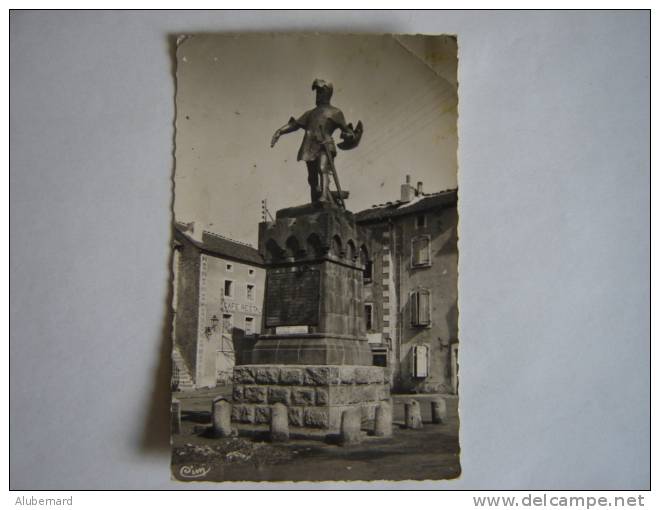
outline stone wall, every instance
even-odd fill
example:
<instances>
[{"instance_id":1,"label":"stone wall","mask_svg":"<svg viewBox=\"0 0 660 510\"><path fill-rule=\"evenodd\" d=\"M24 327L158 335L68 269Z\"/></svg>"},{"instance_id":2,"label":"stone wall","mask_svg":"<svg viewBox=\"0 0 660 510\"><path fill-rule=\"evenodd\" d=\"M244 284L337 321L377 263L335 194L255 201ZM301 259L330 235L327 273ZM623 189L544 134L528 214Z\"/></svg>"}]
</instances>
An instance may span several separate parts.
<instances>
[{"instance_id":1,"label":"stone wall","mask_svg":"<svg viewBox=\"0 0 660 510\"><path fill-rule=\"evenodd\" d=\"M382 367L366 366L331 366L245 365L234 367L234 378L232 420L239 431L264 431L268 429L272 404L283 403L288 407L288 417L292 436L311 437L321 437L339 433L342 412L348 408L361 407L364 420L373 419L377 405L390 399L389 376Z\"/></svg>"}]
</instances>

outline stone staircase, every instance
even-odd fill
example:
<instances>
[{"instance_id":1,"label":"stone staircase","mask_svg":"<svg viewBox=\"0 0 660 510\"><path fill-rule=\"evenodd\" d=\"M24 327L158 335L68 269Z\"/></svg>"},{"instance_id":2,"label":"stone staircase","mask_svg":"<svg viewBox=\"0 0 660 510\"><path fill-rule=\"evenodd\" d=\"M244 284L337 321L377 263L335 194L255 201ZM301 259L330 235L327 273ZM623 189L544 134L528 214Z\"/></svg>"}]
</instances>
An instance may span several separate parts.
<instances>
[{"instance_id":1,"label":"stone staircase","mask_svg":"<svg viewBox=\"0 0 660 510\"><path fill-rule=\"evenodd\" d=\"M194 381L186 364L177 346L173 346L172 357L173 364L172 367L172 378L171 385L173 391L179 391L184 392L193 391L195 388Z\"/></svg>"}]
</instances>

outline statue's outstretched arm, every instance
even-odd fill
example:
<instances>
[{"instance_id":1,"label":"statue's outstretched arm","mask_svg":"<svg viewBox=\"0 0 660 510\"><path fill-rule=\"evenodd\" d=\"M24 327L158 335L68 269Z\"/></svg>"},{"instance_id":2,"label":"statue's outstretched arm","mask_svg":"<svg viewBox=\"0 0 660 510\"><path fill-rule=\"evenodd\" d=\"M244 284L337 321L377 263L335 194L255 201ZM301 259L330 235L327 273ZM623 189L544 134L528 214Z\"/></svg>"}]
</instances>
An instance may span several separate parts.
<instances>
[{"instance_id":1,"label":"statue's outstretched arm","mask_svg":"<svg viewBox=\"0 0 660 510\"><path fill-rule=\"evenodd\" d=\"M292 116L287 123L275 131L272 138L271 143L272 148L277 142L282 134L287 134L299 130L300 126Z\"/></svg>"}]
</instances>

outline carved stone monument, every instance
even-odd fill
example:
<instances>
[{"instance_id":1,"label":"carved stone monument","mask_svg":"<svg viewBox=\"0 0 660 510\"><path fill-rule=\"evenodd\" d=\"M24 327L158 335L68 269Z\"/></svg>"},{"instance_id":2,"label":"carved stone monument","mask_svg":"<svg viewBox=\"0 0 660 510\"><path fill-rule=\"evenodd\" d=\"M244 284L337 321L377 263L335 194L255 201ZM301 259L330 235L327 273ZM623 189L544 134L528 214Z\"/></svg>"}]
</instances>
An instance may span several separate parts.
<instances>
[{"instance_id":1,"label":"carved stone monument","mask_svg":"<svg viewBox=\"0 0 660 510\"><path fill-rule=\"evenodd\" d=\"M374 419L376 407L390 398L389 379L383 367L372 366L372 357L366 338L363 297L363 274L366 249L363 235L357 227L352 213L343 208L343 195L339 189L333 195L328 192L328 179L317 189L311 178L312 204L279 210L274 221L260 223L258 247L267 264L264 330L253 348L251 364L234 367L234 380L232 422L241 433L268 432L270 425L273 405L287 405L289 431L292 437L324 438L340 434L342 412L359 408L363 419ZM306 131L307 143L326 143L334 130L330 124L327 129ZM344 139L354 140L345 148L354 148L360 140L362 128L360 123L357 138L350 134L351 126L338 124ZM332 172L338 187L331 150L327 150L320 173ZM316 80L314 88L324 94L320 107L329 107L328 86L320 87ZM319 135L323 140L307 139Z\"/></svg>"}]
</instances>

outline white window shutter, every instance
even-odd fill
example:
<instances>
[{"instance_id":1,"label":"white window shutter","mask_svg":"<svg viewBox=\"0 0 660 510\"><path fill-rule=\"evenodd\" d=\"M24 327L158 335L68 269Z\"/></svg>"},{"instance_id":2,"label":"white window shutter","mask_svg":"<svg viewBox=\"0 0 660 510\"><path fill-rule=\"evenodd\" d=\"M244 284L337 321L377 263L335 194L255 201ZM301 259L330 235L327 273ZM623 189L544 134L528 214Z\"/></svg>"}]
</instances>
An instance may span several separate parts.
<instances>
[{"instance_id":1,"label":"white window shutter","mask_svg":"<svg viewBox=\"0 0 660 510\"><path fill-rule=\"evenodd\" d=\"M428 376L428 345L414 345L413 358L414 363L413 370L413 376L419 378L424 378Z\"/></svg>"}]
</instances>

